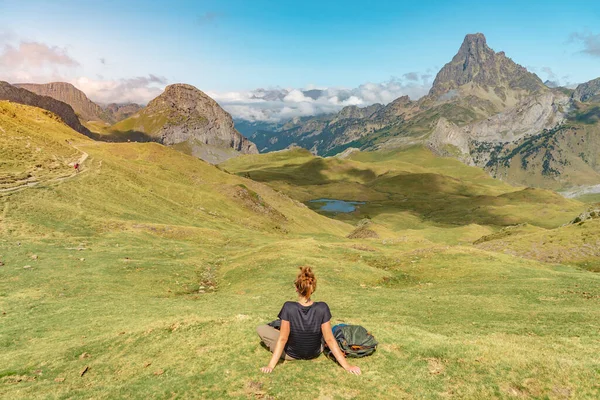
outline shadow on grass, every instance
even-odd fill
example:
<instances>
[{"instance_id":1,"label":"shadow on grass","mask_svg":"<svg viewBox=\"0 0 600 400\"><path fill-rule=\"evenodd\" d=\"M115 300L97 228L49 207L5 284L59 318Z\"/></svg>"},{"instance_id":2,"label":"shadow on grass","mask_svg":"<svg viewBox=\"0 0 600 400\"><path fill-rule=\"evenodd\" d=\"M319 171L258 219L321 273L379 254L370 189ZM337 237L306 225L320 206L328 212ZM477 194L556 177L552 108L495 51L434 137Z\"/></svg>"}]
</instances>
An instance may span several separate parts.
<instances>
[{"instance_id":1,"label":"shadow on grass","mask_svg":"<svg viewBox=\"0 0 600 400\"><path fill-rule=\"evenodd\" d=\"M161 143L160 138L153 137L143 132L136 131L132 131L120 132L113 132L106 134L101 134L92 132L88 135L91 139L99 141L108 142L156 142Z\"/></svg>"}]
</instances>

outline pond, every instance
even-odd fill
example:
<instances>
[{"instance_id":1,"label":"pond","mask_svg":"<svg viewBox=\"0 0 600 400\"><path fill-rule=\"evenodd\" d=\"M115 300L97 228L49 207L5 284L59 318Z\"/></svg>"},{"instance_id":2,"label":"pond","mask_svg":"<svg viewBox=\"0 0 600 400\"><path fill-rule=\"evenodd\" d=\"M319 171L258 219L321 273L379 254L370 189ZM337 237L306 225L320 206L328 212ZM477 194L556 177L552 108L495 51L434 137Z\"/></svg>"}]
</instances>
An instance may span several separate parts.
<instances>
[{"instance_id":1,"label":"pond","mask_svg":"<svg viewBox=\"0 0 600 400\"><path fill-rule=\"evenodd\" d=\"M342 213L349 213L355 211L357 205L367 204L364 202L351 201L347 201L332 199L318 199L314 200L310 200L309 203L320 203L324 204L318 209L320 211Z\"/></svg>"}]
</instances>

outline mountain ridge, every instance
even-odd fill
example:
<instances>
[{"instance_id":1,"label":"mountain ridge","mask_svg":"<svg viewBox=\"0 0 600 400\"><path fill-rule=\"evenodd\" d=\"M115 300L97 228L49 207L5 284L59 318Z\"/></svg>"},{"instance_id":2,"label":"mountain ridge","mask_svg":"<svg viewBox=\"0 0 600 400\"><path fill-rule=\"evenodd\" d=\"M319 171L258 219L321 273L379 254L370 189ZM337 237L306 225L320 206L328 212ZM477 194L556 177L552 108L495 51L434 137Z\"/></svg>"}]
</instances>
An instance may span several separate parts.
<instances>
[{"instance_id":1,"label":"mountain ridge","mask_svg":"<svg viewBox=\"0 0 600 400\"><path fill-rule=\"evenodd\" d=\"M78 117L72 107L68 104L48 96L42 96L34 93L22 88L16 87L4 81L0 81L0 100L6 100L25 105L32 106L46 110L55 114L68 126L74 130L87 136L92 134L86 127L82 125Z\"/></svg>"},{"instance_id":2,"label":"mountain ridge","mask_svg":"<svg viewBox=\"0 0 600 400\"><path fill-rule=\"evenodd\" d=\"M333 155L351 147L366 150L383 150L424 143L438 155L456 158L469 165L476 165L491 174L514 183L559 189L600 182L599 156L581 147L575 138L578 132L585 132L586 143L594 149L600 140L592 133L600 130L600 96L600 78L581 84L574 91L559 87L550 88L535 74L513 61L502 51L496 52L489 47L483 33L467 34L455 56L440 69L428 94L416 101L401 97L371 113L367 108L347 108L336 114L302 118L252 133L250 137L257 142L262 152L282 149L296 144L320 155ZM559 144L566 147L560 151Z\"/></svg>"},{"instance_id":3,"label":"mountain ridge","mask_svg":"<svg viewBox=\"0 0 600 400\"><path fill-rule=\"evenodd\" d=\"M111 118L102 107L90 100L85 93L69 83L65 82L51 82L44 84L22 83L16 83L13 86L25 89L39 95L51 97L70 105L83 122L98 121L110 122Z\"/></svg>"}]
</instances>

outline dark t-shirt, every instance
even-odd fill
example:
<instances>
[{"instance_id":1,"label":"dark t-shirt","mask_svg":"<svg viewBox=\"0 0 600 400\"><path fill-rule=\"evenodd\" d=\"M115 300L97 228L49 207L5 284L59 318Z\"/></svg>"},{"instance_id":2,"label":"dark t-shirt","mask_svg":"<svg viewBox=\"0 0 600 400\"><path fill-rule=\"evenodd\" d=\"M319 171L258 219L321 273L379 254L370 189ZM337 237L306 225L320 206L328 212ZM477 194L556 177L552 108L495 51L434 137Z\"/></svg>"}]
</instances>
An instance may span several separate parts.
<instances>
[{"instance_id":1,"label":"dark t-shirt","mask_svg":"<svg viewBox=\"0 0 600 400\"><path fill-rule=\"evenodd\" d=\"M309 359L317 357L320 353L321 349L321 340L322 336L321 325L331 320L331 314L328 305L324 302L315 302L309 306L303 306L296 302L288 301L283 306L278 316L281 320L290 321L290 334L284 350L290 356L297 359Z\"/></svg>"}]
</instances>

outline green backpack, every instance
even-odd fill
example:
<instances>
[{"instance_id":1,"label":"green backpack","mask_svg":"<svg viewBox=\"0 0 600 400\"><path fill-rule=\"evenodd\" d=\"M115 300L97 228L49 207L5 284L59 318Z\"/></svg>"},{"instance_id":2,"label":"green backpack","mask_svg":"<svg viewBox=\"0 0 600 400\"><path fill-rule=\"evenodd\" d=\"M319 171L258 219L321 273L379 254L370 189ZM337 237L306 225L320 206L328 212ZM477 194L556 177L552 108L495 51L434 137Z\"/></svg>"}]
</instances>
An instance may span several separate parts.
<instances>
[{"instance_id":1,"label":"green backpack","mask_svg":"<svg viewBox=\"0 0 600 400\"><path fill-rule=\"evenodd\" d=\"M340 324L334 326L332 329L334 336L340 348L346 357L357 358L370 355L376 350L378 343L372 335L363 327L359 325L352 325ZM333 357L331 350L324 343L324 351L327 357Z\"/></svg>"}]
</instances>

